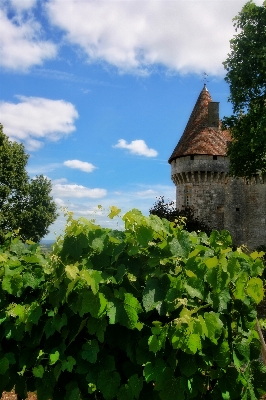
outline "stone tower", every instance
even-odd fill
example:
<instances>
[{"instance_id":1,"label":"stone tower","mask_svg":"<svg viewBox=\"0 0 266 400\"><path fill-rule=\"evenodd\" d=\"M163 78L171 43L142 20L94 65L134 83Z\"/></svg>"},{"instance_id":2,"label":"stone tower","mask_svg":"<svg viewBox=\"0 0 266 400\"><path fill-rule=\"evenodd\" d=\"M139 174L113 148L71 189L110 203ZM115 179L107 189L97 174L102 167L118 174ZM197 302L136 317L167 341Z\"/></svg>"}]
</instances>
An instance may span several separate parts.
<instances>
[{"instance_id":1,"label":"stone tower","mask_svg":"<svg viewBox=\"0 0 266 400\"><path fill-rule=\"evenodd\" d=\"M171 166L171 177L176 187L176 205L177 209L187 206L193 207L195 214L213 229L226 229L230 231L235 245L246 244L250 250L261 245L266 245L266 175L257 174L250 180L229 177L229 160L226 154L228 144L231 139L229 131L222 130L219 118L219 102L213 102L209 92L204 85L192 112L183 134L169 159Z\"/></svg>"}]
</instances>

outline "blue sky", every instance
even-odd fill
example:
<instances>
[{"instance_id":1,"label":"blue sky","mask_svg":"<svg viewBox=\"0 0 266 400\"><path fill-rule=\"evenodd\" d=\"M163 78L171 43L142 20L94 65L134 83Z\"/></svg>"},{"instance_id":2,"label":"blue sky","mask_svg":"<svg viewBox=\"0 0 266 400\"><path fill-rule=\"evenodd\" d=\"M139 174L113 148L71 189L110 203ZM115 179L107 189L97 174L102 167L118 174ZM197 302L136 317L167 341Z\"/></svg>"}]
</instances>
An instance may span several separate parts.
<instances>
[{"instance_id":1,"label":"blue sky","mask_svg":"<svg viewBox=\"0 0 266 400\"><path fill-rule=\"evenodd\" d=\"M31 178L42 173L53 182L53 196L59 207L67 207L76 217L83 216L94 219L104 226L115 226L116 222L110 221L107 216L109 206L115 205L125 212L132 208L139 208L146 215L158 196L162 195L170 199L175 199L175 189L170 177L170 166L167 161L182 134L193 107L203 86L203 73L208 74L207 86L214 101L220 101L220 116L230 115L231 107L227 100L229 93L228 85L224 81L224 72L222 63L230 49L229 41L235 33L231 20L241 9L246 1L216 0L149 0L145 1L125 0L2 0L0 7L0 121L4 127L4 132L13 140L23 142L30 157L27 170ZM51 226L47 239L52 239L59 234L65 223L61 212L59 219ZM98 210L97 204L103 205L103 210Z\"/></svg>"}]
</instances>

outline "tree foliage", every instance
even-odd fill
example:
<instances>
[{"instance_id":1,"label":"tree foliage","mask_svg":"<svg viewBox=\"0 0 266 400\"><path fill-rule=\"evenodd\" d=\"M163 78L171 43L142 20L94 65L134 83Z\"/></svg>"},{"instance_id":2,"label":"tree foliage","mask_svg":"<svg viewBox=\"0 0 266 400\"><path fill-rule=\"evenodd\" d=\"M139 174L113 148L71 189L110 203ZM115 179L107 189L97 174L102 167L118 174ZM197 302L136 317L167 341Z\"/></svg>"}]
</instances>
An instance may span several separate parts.
<instances>
[{"instance_id":1,"label":"tree foliage","mask_svg":"<svg viewBox=\"0 0 266 400\"><path fill-rule=\"evenodd\" d=\"M149 211L151 215L156 215L161 218L164 218L171 222L176 222L176 224L181 223L185 226L186 230L190 232L195 231L201 231L210 234L212 230L201 220L195 216L193 208L189 207L185 207L181 210L177 210L174 201L170 201L166 202L163 196L159 196L153 206Z\"/></svg>"},{"instance_id":2,"label":"tree foliage","mask_svg":"<svg viewBox=\"0 0 266 400\"><path fill-rule=\"evenodd\" d=\"M233 107L233 116L224 118L223 122L225 127L230 129L233 140L229 148L228 154L230 158L231 172L233 175L250 177L259 171L266 173L266 1L261 7L250 1L245 4L241 11L234 19L234 25L237 33L230 42L231 51L223 64L227 72L225 79L229 84L230 90L230 95L229 99L232 103Z\"/></svg>"},{"instance_id":3,"label":"tree foliage","mask_svg":"<svg viewBox=\"0 0 266 400\"><path fill-rule=\"evenodd\" d=\"M38 176L30 180L26 171L26 167L29 156L25 152L24 146L15 142L11 142L3 132L3 128L0 124L0 241L2 240L5 233L18 229L23 240L30 239L38 241L47 234L49 225L54 222L57 216L56 209L56 205L50 195L52 187L50 181L42 175Z\"/></svg>"},{"instance_id":4,"label":"tree foliage","mask_svg":"<svg viewBox=\"0 0 266 400\"><path fill-rule=\"evenodd\" d=\"M50 259L43 256L38 245L32 244L25 246L17 239L7 235L5 244L0 249L0 392L16 386L16 392L23 398L26 392L37 390L38 400L58 399L138 400L237 399L258 399L266 392L265 383L266 368L258 361L261 345L255 328L256 306L263 298L263 285L260 276L264 267L258 252L249 255L231 249L231 237L227 231L213 231L209 238L205 233L189 233L173 223L154 215L145 218L137 209L124 214L125 231L118 231L100 227L85 219L73 220L70 214L64 237L58 239Z\"/></svg>"}]
</instances>

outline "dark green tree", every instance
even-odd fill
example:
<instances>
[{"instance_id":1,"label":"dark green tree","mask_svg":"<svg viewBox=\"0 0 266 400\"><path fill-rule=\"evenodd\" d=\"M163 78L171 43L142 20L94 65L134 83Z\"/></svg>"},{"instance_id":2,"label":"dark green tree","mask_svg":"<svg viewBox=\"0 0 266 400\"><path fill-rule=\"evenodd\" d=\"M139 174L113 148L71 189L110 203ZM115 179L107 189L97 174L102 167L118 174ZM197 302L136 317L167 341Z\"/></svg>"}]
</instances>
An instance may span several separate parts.
<instances>
[{"instance_id":1,"label":"dark green tree","mask_svg":"<svg viewBox=\"0 0 266 400\"><path fill-rule=\"evenodd\" d=\"M20 229L19 233L22 239L26 240L30 239L37 242L49 232L47 227L55 221L57 216L56 205L50 194L52 187L51 182L42 175L37 176L33 179L29 179L26 169L27 162L29 157L26 153L23 145L18 143L9 141L7 136L3 132L3 128L0 124L0 243L3 239L4 235L8 232Z\"/></svg>"},{"instance_id":2,"label":"dark green tree","mask_svg":"<svg viewBox=\"0 0 266 400\"><path fill-rule=\"evenodd\" d=\"M225 79L230 87L230 95L229 99L232 103L233 107L233 114L229 117L224 118L223 123L224 127L230 129L233 140L229 147L228 154L230 158L231 173L236 176L245 176L249 177L258 172L266 173L266 0L262 6L258 6L252 1L248 1L244 6L240 12L234 19L234 26L237 33L230 42L231 51L223 64L227 72Z\"/></svg>"},{"instance_id":3,"label":"dark green tree","mask_svg":"<svg viewBox=\"0 0 266 400\"><path fill-rule=\"evenodd\" d=\"M159 196L153 206L149 211L150 215L156 215L161 218L164 218L171 222L179 221L181 218L185 218L185 229L190 232L195 231L201 231L210 234L212 230L201 220L200 220L195 216L193 208L189 207L185 207L181 210L176 209L175 205L176 204L172 201L165 202L164 196Z\"/></svg>"}]
</instances>

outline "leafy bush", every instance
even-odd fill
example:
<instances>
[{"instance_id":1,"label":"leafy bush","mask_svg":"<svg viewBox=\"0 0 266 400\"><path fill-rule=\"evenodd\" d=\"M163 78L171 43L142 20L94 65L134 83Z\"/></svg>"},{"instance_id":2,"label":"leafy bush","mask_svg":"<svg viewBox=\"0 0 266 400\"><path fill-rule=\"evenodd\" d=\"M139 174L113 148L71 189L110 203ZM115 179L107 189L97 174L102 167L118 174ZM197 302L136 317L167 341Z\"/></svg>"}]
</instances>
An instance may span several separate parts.
<instances>
[{"instance_id":1,"label":"leafy bush","mask_svg":"<svg viewBox=\"0 0 266 400\"><path fill-rule=\"evenodd\" d=\"M70 215L63 239L59 238L49 259L43 256L38 245L32 244L25 246L17 239L9 238L0 252L1 299L0 312L0 390L9 390L16 384L16 391L22 398L27 391L37 390L38 400L57 399L155 400L184 399L257 399L265 392L265 368L258 360L261 345L254 327L256 315L255 308L263 296L263 284L259 276L264 268L258 252L248 255L231 249L231 238L227 231L213 232L210 237L203 233L190 233L168 221L153 215L145 217L136 209L124 215L125 228L123 232L100 227L85 219L73 220ZM114 207L111 213L112 218L117 212Z\"/></svg>"}]
</instances>

